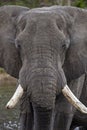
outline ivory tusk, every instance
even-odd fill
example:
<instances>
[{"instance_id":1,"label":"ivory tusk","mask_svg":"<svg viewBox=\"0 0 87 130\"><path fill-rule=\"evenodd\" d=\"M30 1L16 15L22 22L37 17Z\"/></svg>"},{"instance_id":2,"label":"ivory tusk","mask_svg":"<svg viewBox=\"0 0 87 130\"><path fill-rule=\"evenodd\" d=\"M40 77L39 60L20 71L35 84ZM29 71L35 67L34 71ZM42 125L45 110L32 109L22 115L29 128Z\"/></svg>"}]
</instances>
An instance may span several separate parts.
<instances>
[{"instance_id":1,"label":"ivory tusk","mask_svg":"<svg viewBox=\"0 0 87 130\"><path fill-rule=\"evenodd\" d=\"M69 88L68 85L65 85L63 89L62 90L63 95L65 96L70 103L80 111L83 113L86 113L87 115L87 107L78 100L77 98L72 92Z\"/></svg>"},{"instance_id":2,"label":"ivory tusk","mask_svg":"<svg viewBox=\"0 0 87 130\"><path fill-rule=\"evenodd\" d=\"M16 107L15 106L18 102L22 96L23 94L23 89L20 84L19 85L14 94L8 103L7 102L6 108L9 109Z\"/></svg>"}]
</instances>

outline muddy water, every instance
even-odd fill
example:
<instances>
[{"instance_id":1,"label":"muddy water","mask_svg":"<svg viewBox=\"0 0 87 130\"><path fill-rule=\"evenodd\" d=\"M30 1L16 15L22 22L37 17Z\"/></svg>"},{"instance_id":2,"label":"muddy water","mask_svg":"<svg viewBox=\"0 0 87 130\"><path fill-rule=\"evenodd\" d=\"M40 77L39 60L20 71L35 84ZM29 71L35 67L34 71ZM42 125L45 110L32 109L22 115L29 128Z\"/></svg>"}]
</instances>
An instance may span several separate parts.
<instances>
[{"instance_id":1,"label":"muddy water","mask_svg":"<svg viewBox=\"0 0 87 130\"><path fill-rule=\"evenodd\" d=\"M7 110L5 107L6 103L7 103L14 92L16 88L14 83L13 86L11 82L11 84L9 83L10 84L6 83L3 83L5 84L0 84L0 130L18 130L19 124L18 125L19 119L19 105L15 107L15 108L11 110Z\"/></svg>"}]
</instances>

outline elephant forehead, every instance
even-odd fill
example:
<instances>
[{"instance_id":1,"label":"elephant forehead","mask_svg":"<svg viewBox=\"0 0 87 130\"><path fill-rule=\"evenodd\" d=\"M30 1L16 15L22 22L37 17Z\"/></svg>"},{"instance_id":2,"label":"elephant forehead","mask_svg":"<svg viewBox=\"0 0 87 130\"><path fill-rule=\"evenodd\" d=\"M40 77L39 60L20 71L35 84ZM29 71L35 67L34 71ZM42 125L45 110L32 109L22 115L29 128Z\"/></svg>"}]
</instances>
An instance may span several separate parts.
<instances>
[{"instance_id":1,"label":"elephant forehead","mask_svg":"<svg viewBox=\"0 0 87 130\"><path fill-rule=\"evenodd\" d=\"M62 28L63 24L62 20L61 20L57 17L51 14L46 13L48 14L43 13L42 15L40 14L31 14L30 16L30 13L27 19L26 26L26 31L28 31L28 32L33 34L33 36L35 31L35 34L39 32L40 32L38 35L38 36L42 34L44 35L42 36L46 35L45 36L49 34L49 33L53 35L54 37L54 33L56 37L58 33L58 35L60 35L64 34L58 29L57 22L58 21L60 27Z\"/></svg>"},{"instance_id":2,"label":"elephant forehead","mask_svg":"<svg viewBox=\"0 0 87 130\"><path fill-rule=\"evenodd\" d=\"M28 21L36 22L39 21L43 22L41 21L47 22L47 21L51 22L52 20L52 22L57 20L55 19L60 19L61 18L60 14L58 15L59 14L53 11L49 11L45 10L47 11L43 10L38 10L40 11L36 10L32 10L30 12L29 10L26 14L27 20Z\"/></svg>"},{"instance_id":3,"label":"elephant forehead","mask_svg":"<svg viewBox=\"0 0 87 130\"><path fill-rule=\"evenodd\" d=\"M38 23L36 24L40 23L38 24L43 23L44 23L45 26L47 23L50 23L54 21L54 17L50 14L46 13L40 14L36 13L32 13L31 16L29 13L28 18L27 20L29 24L30 22L33 23Z\"/></svg>"}]
</instances>

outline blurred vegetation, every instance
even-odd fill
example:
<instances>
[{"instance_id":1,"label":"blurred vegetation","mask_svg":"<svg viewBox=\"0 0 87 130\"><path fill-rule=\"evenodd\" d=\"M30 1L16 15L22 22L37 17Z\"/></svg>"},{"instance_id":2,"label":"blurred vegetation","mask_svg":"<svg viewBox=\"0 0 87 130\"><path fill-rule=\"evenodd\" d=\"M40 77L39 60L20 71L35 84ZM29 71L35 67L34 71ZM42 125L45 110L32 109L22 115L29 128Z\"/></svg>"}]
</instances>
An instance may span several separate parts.
<instances>
[{"instance_id":1,"label":"blurred vegetation","mask_svg":"<svg viewBox=\"0 0 87 130\"><path fill-rule=\"evenodd\" d=\"M60 3L63 5L70 1L71 5L83 8L87 7L87 0L0 0L0 6L5 5L9 5L7 4L12 5L19 5L26 6L32 8L37 7L44 6L46 6L44 5L49 6L57 4L61 4Z\"/></svg>"},{"instance_id":2,"label":"blurred vegetation","mask_svg":"<svg viewBox=\"0 0 87 130\"><path fill-rule=\"evenodd\" d=\"M0 68L0 74L4 73L5 72L4 69Z\"/></svg>"},{"instance_id":3,"label":"blurred vegetation","mask_svg":"<svg viewBox=\"0 0 87 130\"><path fill-rule=\"evenodd\" d=\"M5 5L9 5L7 4L13 5L14 4L15 5L19 5L26 6L31 8L43 6L48 5L48 6L52 5L57 4L57 1L55 0L0 0L0 6Z\"/></svg>"},{"instance_id":4,"label":"blurred vegetation","mask_svg":"<svg viewBox=\"0 0 87 130\"><path fill-rule=\"evenodd\" d=\"M76 0L74 4L73 5L77 7L83 8L87 8L87 0Z\"/></svg>"}]
</instances>

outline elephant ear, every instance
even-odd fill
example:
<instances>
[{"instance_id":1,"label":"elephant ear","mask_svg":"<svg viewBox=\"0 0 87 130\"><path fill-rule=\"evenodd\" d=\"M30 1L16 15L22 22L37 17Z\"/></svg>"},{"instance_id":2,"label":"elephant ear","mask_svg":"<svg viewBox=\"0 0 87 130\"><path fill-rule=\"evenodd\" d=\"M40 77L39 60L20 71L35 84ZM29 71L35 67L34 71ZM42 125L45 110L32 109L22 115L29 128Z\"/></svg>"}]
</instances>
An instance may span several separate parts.
<instances>
[{"instance_id":1,"label":"elephant ear","mask_svg":"<svg viewBox=\"0 0 87 130\"><path fill-rule=\"evenodd\" d=\"M29 10L28 8L17 6L2 6L4 7L0 7L0 67L3 67L6 71L9 74L14 77L18 78L20 69L22 64L21 61L20 55L19 55L18 51L15 46L16 28L16 21L19 16L25 11Z\"/></svg>"},{"instance_id":2,"label":"elephant ear","mask_svg":"<svg viewBox=\"0 0 87 130\"><path fill-rule=\"evenodd\" d=\"M75 79L79 77L83 74L87 72L87 37L86 39L87 35L87 30L85 29L85 25L83 28L83 25L87 24L85 23L81 24L79 24L73 27L71 38L71 41L69 49L67 51L64 65L63 66L65 73L66 76L69 82L70 81L73 79Z\"/></svg>"}]
</instances>

